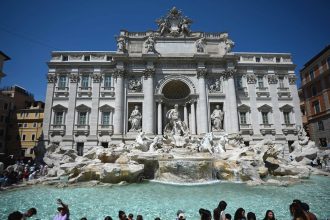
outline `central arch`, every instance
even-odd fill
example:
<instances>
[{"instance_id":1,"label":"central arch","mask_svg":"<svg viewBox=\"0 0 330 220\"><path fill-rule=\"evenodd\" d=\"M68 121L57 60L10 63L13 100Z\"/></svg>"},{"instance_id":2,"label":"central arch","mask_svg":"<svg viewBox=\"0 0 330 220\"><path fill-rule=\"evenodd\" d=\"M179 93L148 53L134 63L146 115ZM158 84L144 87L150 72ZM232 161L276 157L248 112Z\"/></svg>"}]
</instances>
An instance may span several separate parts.
<instances>
[{"instance_id":1,"label":"central arch","mask_svg":"<svg viewBox=\"0 0 330 220\"><path fill-rule=\"evenodd\" d=\"M155 90L155 94L162 95L163 93L163 89L167 84L174 81L175 83L180 84L180 82L183 83L185 88L188 87L189 89L189 94L192 95L196 94L196 89L194 84L188 77L181 75L169 75L171 76L166 76L158 82L156 87ZM167 85L169 86L171 84Z\"/></svg>"},{"instance_id":2,"label":"central arch","mask_svg":"<svg viewBox=\"0 0 330 220\"><path fill-rule=\"evenodd\" d=\"M187 98L190 94L190 89L188 85L182 81L180 80L172 80L165 84L161 91L165 98L170 99L182 99Z\"/></svg>"}]
</instances>

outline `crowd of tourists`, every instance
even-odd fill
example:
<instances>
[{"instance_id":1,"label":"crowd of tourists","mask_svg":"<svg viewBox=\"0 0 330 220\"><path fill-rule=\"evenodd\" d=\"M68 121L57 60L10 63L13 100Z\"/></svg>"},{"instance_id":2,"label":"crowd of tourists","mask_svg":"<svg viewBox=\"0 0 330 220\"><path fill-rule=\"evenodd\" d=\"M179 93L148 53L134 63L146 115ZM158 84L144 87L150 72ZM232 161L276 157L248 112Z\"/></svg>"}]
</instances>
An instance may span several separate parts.
<instances>
[{"instance_id":1,"label":"crowd of tourists","mask_svg":"<svg viewBox=\"0 0 330 220\"><path fill-rule=\"evenodd\" d=\"M39 178L40 176L44 176L48 174L48 169L47 165L40 164L36 164L34 160L30 160L26 163L23 162L25 161L18 161L13 165L10 166L0 174L0 186L4 187L23 182L23 181L27 181Z\"/></svg>"},{"instance_id":2,"label":"crowd of tourists","mask_svg":"<svg viewBox=\"0 0 330 220\"><path fill-rule=\"evenodd\" d=\"M213 211L213 216L211 211L203 208L199 209L200 220L257 220L255 213L251 212L247 212L242 208L238 208L233 215L226 213L227 203L224 201L220 201L217 207ZM289 205L289 209L291 216L291 220L317 220L316 215L312 213L309 209L309 205L299 200L293 200L292 204ZM63 203L61 199L58 199L57 202L59 206L57 209L58 213L54 216L53 220L69 220L70 216L69 206L67 204ZM16 211L12 213L8 216L8 220L26 220L30 217L37 214L36 208L30 208L27 212L23 213ZM135 219L133 214L127 214L122 210L118 212L118 220L143 220L143 215L137 215ZM263 219L264 220L276 220L275 213L271 210L267 210ZM178 210L176 214L176 220L186 220L186 216L184 211ZM114 219L110 216L106 216L103 220L111 220ZM161 220L157 216L154 220ZM88 220L84 217L79 220Z\"/></svg>"}]
</instances>

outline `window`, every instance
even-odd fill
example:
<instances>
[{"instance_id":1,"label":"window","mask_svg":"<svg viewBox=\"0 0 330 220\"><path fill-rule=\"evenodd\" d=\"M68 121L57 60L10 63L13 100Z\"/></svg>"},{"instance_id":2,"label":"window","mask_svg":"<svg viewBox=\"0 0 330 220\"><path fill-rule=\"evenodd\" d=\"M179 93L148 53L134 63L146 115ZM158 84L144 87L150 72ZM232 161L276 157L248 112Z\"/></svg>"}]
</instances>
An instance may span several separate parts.
<instances>
[{"instance_id":1,"label":"window","mask_svg":"<svg viewBox=\"0 0 330 220\"><path fill-rule=\"evenodd\" d=\"M35 114L35 117L38 117L39 113L37 111Z\"/></svg>"},{"instance_id":2,"label":"window","mask_svg":"<svg viewBox=\"0 0 330 220\"><path fill-rule=\"evenodd\" d=\"M268 112L262 112L262 123L265 124L269 124L268 116Z\"/></svg>"},{"instance_id":3,"label":"window","mask_svg":"<svg viewBox=\"0 0 330 220\"><path fill-rule=\"evenodd\" d=\"M318 130L324 130L324 125L322 120L320 121L318 121Z\"/></svg>"},{"instance_id":4,"label":"window","mask_svg":"<svg viewBox=\"0 0 330 220\"><path fill-rule=\"evenodd\" d=\"M327 143L326 138L319 138L319 142L321 147L327 147Z\"/></svg>"},{"instance_id":5,"label":"window","mask_svg":"<svg viewBox=\"0 0 330 220\"><path fill-rule=\"evenodd\" d=\"M256 57L256 62L260 62L260 57Z\"/></svg>"},{"instance_id":6,"label":"window","mask_svg":"<svg viewBox=\"0 0 330 220\"><path fill-rule=\"evenodd\" d=\"M320 111L320 106L318 101L314 101L316 102L313 102L313 105L315 113L319 113Z\"/></svg>"},{"instance_id":7,"label":"window","mask_svg":"<svg viewBox=\"0 0 330 220\"><path fill-rule=\"evenodd\" d=\"M27 111L25 114L25 117L28 117L29 113Z\"/></svg>"},{"instance_id":8,"label":"window","mask_svg":"<svg viewBox=\"0 0 330 220\"><path fill-rule=\"evenodd\" d=\"M24 122L23 127L26 128L28 127L26 122L25 124Z\"/></svg>"},{"instance_id":9,"label":"window","mask_svg":"<svg viewBox=\"0 0 330 220\"><path fill-rule=\"evenodd\" d=\"M8 108L8 103L5 103L4 106L4 110L7 110Z\"/></svg>"},{"instance_id":10,"label":"window","mask_svg":"<svg viewBox=\"0 0 330 220\"><path fill-rule=\"evenodd\" d=\"M85 55L84 57L84 61L90 61L90 55Z\"/></svg>"},{"instance_id":11,"label":"window","mask_svg":"<svg viewBox=\"0 0 330 220\"><path fill-rule=\"evenodd\" d=\"M102 119L101 124L104 125L110 125L110 112L102 112Z\"/></svg>"},{"instance_id":12,"label":"window","mask_svg":"<svg viewBox=\"0 0 330 220\"><path fill-rule=\"evenodd\" d=\"M310 80L313 80L314 78L314 70L310 70L309 74L310 78Z\"/></svg>"},{"instance_id":13,"label":"window","mask_svg":"<svg viewBox=\"0 0 330 220\"><path fill-rule=\"evenodd\" d=\"M60 90L64 90L66 86L67 82L66 84L67 78L65 75L61 75L59 78L58 89Z\"/></svg>"},{"instance_id":14,"label":"window","mask_svg":"<svg viewBox=\"0 0 330 220\"><path fill-rule=\"evenodd\" d=\"M286 124L290 124L290 112L283 112L284 119L284 123Z\"/></svg>"},{"instance_id":15,"label":"window","mask_svg":"<svg viewBox=\"0 0 330 220\"><path fill-rule=\"evenodd\" d=\"M108 61L112 61L112 57L110 56L106 56L106 60Z\"/></svg>"},{"instance_id":16,"label":"window","mask_svg":"<svg viewBox=\"0 0 330 220\"><path fill-rule=\"evenodd\" d=\"M18 126L19 128L22 127L22 123L18 123Z\"/></svg>"},{"instance_id":17,"label":"window","mask_svg":"<svg viewBox=\"0 0 330 220\"><path fill-rule=\"evenodd\" d=\"M88 89L89 85L89 76L88 75L84 75L82 76L81 87L83 89Z\"/></svg>"},{"instance_id":18,"label":"window","mask_svg":"<svg viewBox=\"0 0 330 220\"><path fill-rule=\"evenodd\" d=\"M284 77L279 77L279 88L284 88Z\"/></svg>"},{"instance_id":19,"label":"window","mask_svg":"<svg viewBox=\"0 0 330 220\"><path fill-rule=\"evenodd\" d=\"M258 87L260 88L264 88L263 76L259 76L257 77L258 83Z\"/></svg>"},{"instance_id":20,"label":"window","mask_svg":"<svg viewBox=\"0 0 330 220\"><path fill-rule=\"evenodd\" d=\"M67 55L63 55L62 57L62 61L68 61L68 56Z\"/></svg>"},{"instance_id":21,"label":"window","mask_svg":"<svg viewBox=\"0 0 330 220\"><path fill-rule=\"evenodd\" d=\"M30 154L33 154L33 148L30 149Z\"/></svg>"},{"instance_id":22,"label":"window","mask_svg":"<svg viewBox=\"0 0 330 220\"><path fill-rule=\"evenodd\" d=\"M26 137L26 135L24 133L22 136L22 140L25 141Z\"/></svg>"},{"instance_id":23,"label":"window","mask_svg":"<svg viewBox=\"0 0 330 220\"><path fill-rule=\"evenodd\" d=\"M240 124L247 124L246 116L246 112L242 112L238 113L240 114Z\"/></svg>"},{"instance_id":24,"label":"window","mask_svg":"<svg viewBox=\"0 0 330 220\"><path fill-rule=\"evenodd\" d=\"M242 80L242 76L236 76L238 77L234 79L236 79L236 86L238 89L243 88Z\"/></svg>"},{"instance_id":25,"label":"window","mask_svg":"<svg viewBox=\"0 0 330 220\"><path fill-rule=\"evenodd\" d=\"M63 120L64 112L55 112L54 123L56 125L62 125L63 124Z\"/></svg>"},{"instance_id":26,"label":"window","mask_svg":"<svg viewBox=\"0 0 330 220\"><path fill-rule=\"evenodd\" d=\"M317 88L314 86L312 86L312 96L316 96L317 92Z\"/></svg>"},{"instance_id":27,"label":"window","mask_svg":"<svg viewBox=\"0 0 330 220\"><path fill-rule=\"evenodd\" d=\"M78 125L86 125L87 121L87 112L79 112L78 115Z\"/></svg>"},{"instance_id":28,"label":"window","mask_svg":"<svg viewBox=\"0 0 330 220\"><path fill-rule=\"evenodd\" d=\"M34 129L35 128L37 127L37 123L35 121L33 124Z\"/></svg>"},{"instance_id":29,"label":"window","mask_svg":"<svg viewBox=\"0 0 330 220\"><path fill-rule=\"evenodd\" d=\"M105 75L104 78L104 88L110 88L111 86L111 76L109 75Z\"/></svg>"},{"instance_id":30,"label":"window","mask_svg":"<svg viewBox=\"0 0 330 220\"><path fill-rule=\"evenodd\" d=\"M35 139L35 134L32 134L31 139L33 142Z\"/></svg>"},{"instance_id":31,"label":"window","mask_svg":"<svg viewBox=\"0 0 330 220\"><path fill-rule=\"evenodd\" d=\"M20 117L23 117L24 115L24 113L22 111L20 114Z\"/></svg>"},{"instance_id":32,"label":"window","mask_svg":"<svg viewBox=\"0 0 330 220\"><path fill-rule=\"evenodd\" d=\"M276 63L280 63L280 59L281 61L280 57L276 57Z\"/></svg>"}]
</instances>

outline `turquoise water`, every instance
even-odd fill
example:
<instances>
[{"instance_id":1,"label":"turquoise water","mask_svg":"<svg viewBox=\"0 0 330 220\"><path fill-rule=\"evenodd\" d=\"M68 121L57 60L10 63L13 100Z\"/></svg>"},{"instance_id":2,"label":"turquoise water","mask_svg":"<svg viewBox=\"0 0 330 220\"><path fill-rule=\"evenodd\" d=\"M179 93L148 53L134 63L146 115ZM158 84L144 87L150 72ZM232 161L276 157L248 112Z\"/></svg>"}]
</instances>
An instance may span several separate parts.
<instances>
[{"instance_id":1,"label":"turquoise water","mask_svg":"<svg viewBox=\"0 0 330 220\"><path fill-rule=\"evenodd\" d=\"M215 208L220 200L225 200L228 204L226 212L234 215L235 210L242 206L247 212L252 211L257 214L258 219L262 219L267 209L273 209L278 220L284 220L290 219L288 208L293 199L299 199L308 203L312 211L316 213L321 220L330 217L330 177L314 176L304 183L288 187L262 186L251 187L244 184L234 183L218 183L210 185L181 186L175 185L169 185L151 182L139 184L132 184L124 186L69 187L60 189L51 187L35 186L35 187L4 192L0 192L0 219L7 219L7 215L11 212L17 210L23 211L31 207L35 207L39 210L36 219L51 219L56 213L57 204L56 199L61 198L65 203L69 203L72 219L75 220L86 216L88 220L103 219L107 214L117 219L118 210L124 210L128 213L138 214L142 214L146 220L152 220L156 217L163 219L174 219L178 209L183 209L186 213L187 219L199 219L198 211L200 207L212 210Z\"/></svg>"}]
</instances>

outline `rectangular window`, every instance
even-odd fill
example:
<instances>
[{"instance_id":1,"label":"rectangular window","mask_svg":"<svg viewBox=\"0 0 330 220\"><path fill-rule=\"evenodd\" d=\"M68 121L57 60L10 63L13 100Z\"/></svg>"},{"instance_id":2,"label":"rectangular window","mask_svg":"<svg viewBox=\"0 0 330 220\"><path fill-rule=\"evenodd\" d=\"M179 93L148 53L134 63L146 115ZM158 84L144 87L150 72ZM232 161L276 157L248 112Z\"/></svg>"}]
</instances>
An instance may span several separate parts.
<instances>
[{"instance_id":1,"label":"rectangular window","mask_svg":"<svg viewBox=\"0 0 330 220\"><path fill-rule=\"evenodd\" d=\"M108 61L112 61L112 57L110 56L106 56L106 60Z\"/></svg>"},{"instance_id":2,"label":"rectangular window","mask_svg":"<svg viewBox=\"0 0 330 220\"><path fill-rule=\"evenodd\" d=\"M85 55L84 57L84 61L90 61L90 55Z\"/></svg>"},{"instance_id":3,"label":"rectangular window","mask_svg":"<svg viewBox=\"0 0 330 220\"><path fill-rule=\"evenodd\" d=\"M26 137L26 135L24 133L22 136L22 140L25 141Z\"/></svg>"},{"instance_id":4,"label":"rectangular window","mask_svg":"<svg viewBox=\"0 0 330 220\"><path fill-rule=\"evenodd\" d=\"M54 120L54 124L57 125L62 125L63 124L63 120L64 112L56 112L55 115Z\"/></svg>"},{"instance_id":5,"label":"rectangular window","mask_svg":"<svg viewBox=\"0 0 330 220\"><path fill-rule=\"evenodd\" d=\"M67 81L67 77L65 75L61 75L59 78L58 89L60 90L64 90L66 86L67 82L65 81Z\"/></svg>"},{"instance_id":6,"label":"rectangular window","mask_svg":"<svg viewBox=\"0 0 330 220\"><path fill-rule=\"evenodd\" d=\"M27 123L24 123L23 126L25 128L27 128Z\"/></svg>"},{"instance_id":7,"label":"rectangular window","mask_svg":"<svg viewBox=\"0 0 330 220\"><path fill-rule=\"evenodd\" d=\"M35 117L38 117L39 113L37 111L35 114Z\"/></svg>"},{"instance_id":8,"label":"rectangular window","mask_svg":"<svg viewBox=\"0 0 330 220\"><path fill-rule=\"evenodd\" d=\"M104 78L104 88L110 88L111 86L111 76L109 75L105 75Z\"/></svg>"},{"instance_id":9,"label":"rectangular window","mask_svg":"<svg viewBox=\"0 0 330 220\"><path fill-rule=\"evenodd\" d=\"M25 115L25 117L28 117L29 113L26 112Z\"/></svg>"},{"instance_id":10,"label":"rectangular window","mask_svg":"<svg viewBox=\"0 0 330 220\"><path fill-rule=\"evenodd\" d=\"M32 134L31 139L33 142L35 139L35 134Z\"/></svg>"},{"instance_id":11,"label":"rectangular window","mask_svg":"<svg viewBox=\"0 0 330 220\"><path fill-rule=\"evenodd\" d=\"M84 148L84 143L82 142L78 142L77 145L77 152L78 156L83 156Z\"/></svg>"},{"instance_id":12,"label":"rectangular window","mask_svg":"<svg viewBox=\"0 0 330 220\"><path fill-rule=\"evenodd\" d=\"M35 121L33 124L34 129L35 128L37 127L37 123Z\"/></svg>"},{"instance_id":13,"label":"rectangular window","mask_svg":"<svg viewBox=\"0 0 330 220\"><path fill-rule=\"evenodd\" d=\"M279 88L284 88L284 77L279 77Z\"/></svg>"},{"instance_id":14,"label":"rectangular window","mask_svg":"<svg viewBox=\"0 0 330 220\"><path fill-rule=\"evenodd\" d=\"M260 62L260 57L256 57L256 62Z\"/></svg>"},{"instance_id":15,"label":"rectangular window","mask_svg":"<svg viewBox=\"0 0 330 220\"><path fill-rule=\"evenodd\" d=\"M324 130L324 125L322 120L320 121L318 121L318 130Z\"/></svg>"},{"instance_id":16,"label":"rectangular window","mask_svg":"<svg viewBox=\"0 0 330 220\"><path fill-rule=\"evenodd\" d=\"M86 125L87 121L87 112L79 112L78 115L78 125Z\"/></svg>"},{"instance_id":17,"label":"rectangular window","mask_svg":"<svg viewBox=\"0 0 330 220\"><path fill-rule=\"evenodd\" d=\"M110 125L110 112L102 112L102 119L101 124L104 125Z\"/></svg>"},{"instance_id":18,"label":"rectangular window","mask_svg":"<svg viewBox=\"0 0 330 220\"><path fill-rule=\"evenodd\" d=\"M81 79L81 88L86 90L87 88L88 90L89 84L89 76L87 75L83 75Z\"/></svg>"},{"instance_id":19,"label":"rectangular window","mask_svg":"<svg viewBox=\"0 0 330 220\"><path fill-rule=\"evenodd\" d=\"M68 61L68 56L67 55L63 55L62 57L62 61Z\"/></svg>"},{"instance_id":20,"label":"rectangular window","mask_svg":"<svg viewBox=\"0 0 330 220\"><path fill-rule=\"evenodd\" d=\"M246 116L246 112L240 112L240 124L247 124Z\"/></svg>"},{"instance_id":21,"label":"rectangular window","mask_svg":"<svg viewBox=\"0 0 330 220\"><path fill-rule=\"evenodd\" d=\"M258 83L258 87L260 88L264 88L263 76L259 76L257 77Z\"/></svg>"},{"instance_id":22,"label":"rectangular window","mask_svg":"<svg viewBox=\"0 0 330 220\"><path fill-rule=\"evenodd\" d=\"M290 124L290 112L283 112L284 119L284 123L286 124Z\"/></svg>"},{"instance_id":23,"label":"rectangular window","mask_svg":"<svg viewBox=\"0 0 330 220\"><path fill-rule=\"evenodd\" d=\"M280 57L276 57L276 63L280 63L280 59L281 61Z\"/></svg>"},{"instance_id":24,"label":"rectangular window","mask_svg":"<svg viewBox=\"0 0 330 220\"><path fill-rule=\"evenodd\" d=\"M313 104L315 113L319 113L320 111L320 106L318 101L315 101Z\"/></svg>"},{"instance_id":25,"label":"rectangular window","mask_svg":"<svg viewBox=\"0 0 330 220\"><path fill-rule=\"evenodd\" d=\"M313 80L314 78L314 70L310 70L309 74L310 78L310 80Z\"/></svg>"},{"instance_id":26,"label":"rectangular window","mask_svg":"<svg viewBox=\"0 0 330 220\"><path fill-rule=\"evenodd\" d=\"M262 123L265 124L269 124L268 116L268 112L262 112Z\"/></svg>"}]
</instances>

